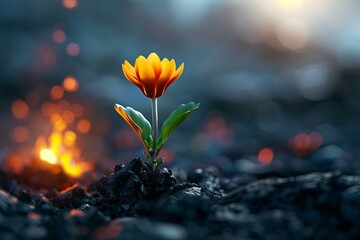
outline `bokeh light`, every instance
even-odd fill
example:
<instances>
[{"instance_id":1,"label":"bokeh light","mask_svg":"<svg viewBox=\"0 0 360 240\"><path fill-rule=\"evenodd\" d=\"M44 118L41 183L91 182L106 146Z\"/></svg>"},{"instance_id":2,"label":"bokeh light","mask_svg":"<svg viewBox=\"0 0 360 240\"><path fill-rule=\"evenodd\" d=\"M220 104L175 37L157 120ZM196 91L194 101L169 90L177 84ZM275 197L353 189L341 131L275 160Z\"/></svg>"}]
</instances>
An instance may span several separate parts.
<instances>
[{"instance_id":1,"label":"bokeh light","mask_svg":"<svg viewBox=\"0 0 360 240\"><path fill-rule=\"evenodd\" d=\"M60 100L64 95L64 91L62 87L57 85L55 86L53 86L50 91L50 96L52 100Z\"/></svg>"},{"instance_id":2,"label":"bokeh light","mask_svg":"<svg viewBox=\"0 0 360 240\"><path fill-rule=\"evenodd\" d=\"M262 149L261 149L258 155L258 159L260 163L264 164L268 164L272 162L274 156L274 152L271 148L267 147L266 147Z\"/></svg>"},{"instance_id":3,"label":"bokeh light","mask_svg":"<svg viewBox=\"0 0 360 240\"><path fill-rule=\"evenodd\" d=\"M22 126L17 126L19 127L14 128L12 132L12 137L13 141L19 143L24 142L28 140L30 136L30 132L29 131L26 127Z\"/></svg>"},{"instance_id":4,"label":"bokeh light","mask_svg":"<svg viewBox=\"0 0 360 240\"><path fill-rule=\"evenodd\" d=\"M30 113L30 110L27 104L22 100L15 100L11 105L11 111L15 118L20 119L24 119L28 117Z\"/></svg>"},{"instance_id":5,"label":"bokeh light","mask_svg":"<svg viewBox=\"0 0 360 240\"><path fill-rule=\"evenodd\" d=\"M64 31L59 29L57 31L56 29L53 33L52 37L54 42L59 43L63 43L65 40L66 36Z\"/></svg>"},{"instance_id":6,"label":"bokeh light","mask_svg":"<svg viewBox=\"0 0 360 240\"><path fill-rule=\"evenodd\" d=\"M91 128L91 124L88 120L84 119L82 119L78 122L77 127L78 131L83 134L85 134L89 133L89 132Z\"/></svg>"},{"instance_id":7,"label":"bokeh light","mask_svg":"<svg viewBox=\"0 0 360 240\"><path fill-rule=\"evenodd\" d=\"M67 76L64 80L62 84L65 91L70 92L74 92L78 90L79 84L76 78L72 76Z\"/></svg>"},{"instance_id":8,"label":"bokeh light","mask_svg":"<svg viewBox=\"0 0 360 240\"><path fill-rule=\"evenodd\" d=\"M77 0L62 0L63 4L64 7L68 9L72 9L77 7L78 3Z\"/></svg>"},{"instance_id":9,"label":"bokeh light","mask_svg":"<svg viewBox=\"0 0 360 240\"><path fill-rule=\"evenodd\" d=\"M277 37L278 37L281 44L286 48L290 50L298 50L305 47L309 40L310 35L309 30L306 24L302 21L298 19L290 19L285 21L281 24L280 25L277 30Z\"/></svg>"},{"instance_id":10,"label":"bokeh light","mask_svg":"<svg viewBox=\"0 0 360 240\"><path fill-rule=\"evenodd\" d=\"M79 44L75 43L71 43L67 45L66 51L68 55L73 57L77 56L80 52L80 48Z\"/></svg>"}]
</instances>

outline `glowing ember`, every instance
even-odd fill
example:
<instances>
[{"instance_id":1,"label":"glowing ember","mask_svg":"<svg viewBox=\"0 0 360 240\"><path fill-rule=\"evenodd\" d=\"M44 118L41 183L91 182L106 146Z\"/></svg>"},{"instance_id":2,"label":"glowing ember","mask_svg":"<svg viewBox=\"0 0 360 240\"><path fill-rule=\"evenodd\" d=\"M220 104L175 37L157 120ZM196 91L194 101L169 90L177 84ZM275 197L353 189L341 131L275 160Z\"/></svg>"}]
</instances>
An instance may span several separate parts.
<instances>
[{"instance_id":1,"label":"glowing ember","mask_svg":"<svg viewBox=\"0 0 360 240\"><path fill-rule=\"evenodd\" d=\"M51 164L57 164L58 162L56 155L51 149L44 149L40 150L39 156L41 160L45 161Z\"/></svg>"},{"instance_id":2,"label":"glowing ember","mask_svg":"<svg viewBox=\"0 0 360 240\"><path fill-rule=\"evenodd\" d=\"M77 209L72 209L71 211L70 209L69 215L74 217L75 216L83 216L86 214L82 211Z\"/></svg>"},{"instance_id":3,"label":"glowing ember","mask_svg":"<svg viewBox=\"0 0 360 240\"><path fill-rule=\"evenodd\" d=\"M71 131L66 131L64 135L64 144L69 147L73 147L75 145L77 137L75 133Z\"/></svg>"},{"instance_id":4,"label":"glowing ember","mask_svg":"<svg viewBox=\"0 0 360 240\"><path fill-rule=\"evenodd\" d=\"M84 161L80 156L81 152L76 145L77 137L76 133L67 129L67 124L65 120L62 115L56 114L50 117L53 124L53 130L47 140L44 136L40 136L37 140L35 151L41 161L47 162L54 165L59 165L66 174L73 177L80 177L83 173L92 169L92 164Z\"/></svg>"},{"instance_id":5,"label":"glowing ember","mask_svg":"<svg viewBox=\"0 0 360 240\"><path fill-rule=\"evenodd\" d=\"M38 214L33 212L29 212L28 214L28 218L33 220L37 220L41 219L41 215Z\"/></svg>"},{"instance_id":6,"label":"glowing ember","mask_svg":"<svg viewBox=\"0 0 360 240\"><path fill-rule=\"evenodd\" d=\"M13 116L20 121L26 119L33 120L37 112L31 112L33 106L37 106L36 110L40 108L42 116L49 118L47 119L52 128L50 134L47 124L44 126L36 126L36 129L42 129L48 135L39 135L36 140L33 154L29 163L28 153L23 156L19 154L9 157L8 161L2 164L3 168L14 173L21 173L30 164L37 169L45 170L54 174L64 173L69 176L76 178L93 169L93 163L86 161L82 158L83 154L77 143L78 139L78 134L88 134L92 129L92 125L88 119L80 118L84 113L84 108L80 103L73 104L64 98L66 93L68 95L78 89L79 85L77 81L74 77L69 76L64 79L62 85L56 85L51 87L49 93L51 100L44 102L40 102L44 95L34 91L28 92L24 100L16 100L11 103L10 109ZM11 141L18 144L24 144L33 140L31 133L33 128L26 126L13 126L8 132ZM41 118L36 118L35 125L44 123Z\"/></svg>"}]
</instances>

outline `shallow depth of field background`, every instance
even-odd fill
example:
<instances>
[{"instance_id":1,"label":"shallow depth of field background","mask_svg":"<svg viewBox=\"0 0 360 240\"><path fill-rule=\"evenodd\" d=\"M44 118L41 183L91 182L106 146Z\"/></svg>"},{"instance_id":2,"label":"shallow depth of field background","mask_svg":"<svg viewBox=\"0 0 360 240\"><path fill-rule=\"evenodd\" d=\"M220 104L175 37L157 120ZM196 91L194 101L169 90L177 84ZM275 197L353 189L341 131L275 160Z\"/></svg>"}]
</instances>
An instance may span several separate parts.
<instances>
[{"instance_id":1,"label":"shallow depth of field background","mask_svg":"<svg viewBox=\"0 0 360 240\"><path fill-rule=\"evenodd\" d=\"M282 173L339 170L355 173L359 172L360 118L360 2L355 0L338 1L320 0L167 0L123 0L119 1L71 0L1 0L0 5L0 97L0 158L3 163L12 158L11 171L21 171L21 165L37 153L36 145L42 144L51 149L56 144L49 139L60 116L66 123L66 129L59 130L63 135L62 143L71 150L77 164L90 162L103 169L110 168L116 163L125 162L142 155L142 143L113 108L115 102L141 111L150 120L150 103L137 88L125 79L121 69L122 61L129 60L132 64L137 56L156 52L161 57L174 58L178 64L185 63L184 73L159 100L161 122L180 104L192 101L201 103L201 109L190 117L170 138L163 151L167 164L186 168L202 165L215 165L226 171L278 171Z\"/></svg>"}]
</instances>

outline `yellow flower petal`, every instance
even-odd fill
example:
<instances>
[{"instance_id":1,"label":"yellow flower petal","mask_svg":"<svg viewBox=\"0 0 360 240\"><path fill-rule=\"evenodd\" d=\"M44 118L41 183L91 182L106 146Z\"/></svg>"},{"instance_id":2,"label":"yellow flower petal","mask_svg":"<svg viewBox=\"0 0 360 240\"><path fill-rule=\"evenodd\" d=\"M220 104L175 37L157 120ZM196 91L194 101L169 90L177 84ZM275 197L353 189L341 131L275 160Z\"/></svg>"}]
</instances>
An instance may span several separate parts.
<instances>
[{"instance_id":1,"label":"yellow flower petal","mask_svg":"<svg viewBox=\"0 0 360 240\"><path fill-rule=\"evenodd\" d=\"M138 80L136 75L135 72L130 69L126 64L122 64L122 69L124 73L124 74L129 81L133 82L134 81L138 81L136 82L140 81Z\"/></svg>"},{"instance_id":2,"label":"yellow flower petal","mask_svg":"<svg viewBox=\"0 0 360 240\"><path fill-rule=\"evenodd\" d=\"M166 58L164 58L161 62L162 70L164 70L167 66L169 64L169 60Z\"/></svg>"},{"instance_id":3,"label":"yellow flower petal","mask_svg":"<svg viewBox=\"0 0 360 240\"><path fill-rule=\"evenodd\" d=\"M160 75L162 71L162 67L161 64L160 59L156 53L152 53L148 56L147 60L148 58L148 60L151 64L153 68L155 74L155 78L158 78Z\"/></svg>"},{"instance_id":4,"label":"yellow flower petal","mask_svg":"<svg viewBox=\"0 0 360 240\"><path fill-rule=\"evenodd\" d=\"M122 67L122 69L126 78L132 83L138 87L146 96L145 91L143 84L140 82L135 73L128 68L127 65L123 64Z\"/></svg>"},{"instance_id":5,"label":"yellow flower petal","mask_svg":"<svg viewBox=\"0 0 360 240\"><path fill-rule=\"evenodd\" d=\"M173 73L175 68L175 62L173 59L169 62L170 61L166 61L169 63L164 63L163 70L161 74L159 79L159 83L165 81L169 80ZM165 58L163 61L164 62ZM161 64L163 65L163 63Z\"/></svg>"},{"instance_id":6,"label":"yellow flower petal","mask_svg":"<svg viewBox=\"0 0 360 240\"><path fill-rule=\"evenodd\" d=\"M134 65L136 76L137 74L138 79L141 79L139 73L139 69L142 61L146 60L146 58L144 56L140 55L137 59L136 57L135 63L135 67Z\"/></svg>"},{"instance_id":7,"label":"yellow flower petal","mask_svg":"<svg viewBox=\"0 0 360 240\"><path fill-rule=\"evenodd\" d=\"M177 70L173 73L171 77L171 81L174 80L175 80L182 74L184 67L184 63L182 63Z\"/></svg>"},{"instance_id":8,"label":"yellow flower petal","mask_svg":"<svg viewBox=\"0 0 360 240\"><path fill-rule=\"evenodd\" d=\"M138 87L142 91L144 95L150 98L156 98L161 96L165 91L173 82L177 80L182 73L184 68L184 64L181 64L179 68L176 68L176 63L174 59L168 60L170 59L165 58L160 61L159 56L155 53L150 53L147 58L141 55L135 60L135 63L133 67L128 61L124 62L122 67L125 75L127 79Z\"/></svg>"},{"instance_id":9,"label":"yellow flower petal","mask_svg":"<svg viewBox=\"0 0 360 240\"><path fill-rule=\"evenodd\" d=\"M144 86L146 92L146 96L150 97L148 98L153 98L155 95L156 82L154 70L151 64L148 60L144 58L143 60L142 58L138 60L139 68L139 78Z\"/></svg>"},{"instance_id":10,"label":"yellow flower petal","mask_svg":"<svg viewBox=\"0 0 360 240\"><path fill-rule=\"evenodd\" d=\"M165 68L163 68L163 70L158 80L158 82L156 90L156 97L157 97L161 96L164 92L165 91L165 87L167 83L170 79L174 71L175 67L175 62L173 59L169 62L168 62ZM163 62L165 60L165 64L166 64L166 60L164 58Z\"/></svg>"},{"instance_id":11,"label":"yellow flower petal","mask_svg":"<svg viewBox=\"0 0 360 240\"><path fill-rule=\"evenodd\" d=\"M124 63L124 64L128 69L132 71L135 76L136 72L135 74L135 69L126 59Z\"/></svg>"},{"instance_id":12,"label":"yellow flower petal","mask_svg":"<svg viewBox=\"0 0 360 240\"><path fill-rule=\"evenodd\" d=\"M173 73L169 81L165 84L164 89L163 91L165 92L168 87L179 78L183 71L184 67L184 63L182 63L178 69Z\"/></svg>"}]
</instances>

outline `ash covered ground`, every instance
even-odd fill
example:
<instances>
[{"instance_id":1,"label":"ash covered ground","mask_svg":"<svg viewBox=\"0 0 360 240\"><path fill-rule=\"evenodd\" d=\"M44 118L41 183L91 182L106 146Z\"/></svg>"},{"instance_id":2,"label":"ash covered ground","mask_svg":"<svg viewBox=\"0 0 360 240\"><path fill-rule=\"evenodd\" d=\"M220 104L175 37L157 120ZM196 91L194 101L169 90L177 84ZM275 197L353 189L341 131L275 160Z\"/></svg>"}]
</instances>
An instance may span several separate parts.
<instances>
[{"instance_id":1,"label":"ash covered ground","mask_svg":"<svg viewBox=\"0 0 360 240\"><path fill-rule=\"evenodd\" d=\"M290 177L268 177L261 179L254 175L244 174L226 178L214 167L194 170L177 178L177 173L165 168L150 172L139 159L135 159L127 165L117 165L112 173L84 187L76 186L61 192L54 190L35 190L14 180L10 174L0 172L0 232L3 239L139 239L143 237L150 239L300 239L358 239L360 235L360 177L341 174L340 172L314 173Z\"/></svg>"}]
</instances>

